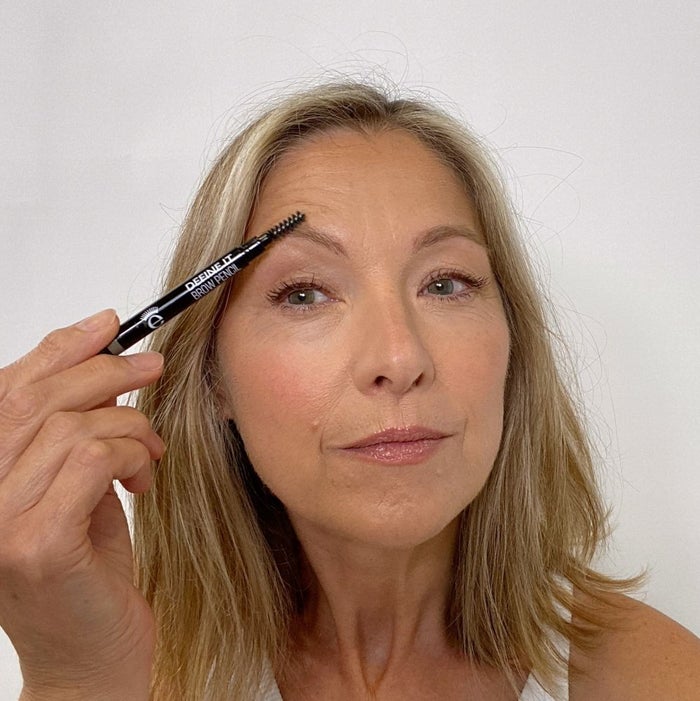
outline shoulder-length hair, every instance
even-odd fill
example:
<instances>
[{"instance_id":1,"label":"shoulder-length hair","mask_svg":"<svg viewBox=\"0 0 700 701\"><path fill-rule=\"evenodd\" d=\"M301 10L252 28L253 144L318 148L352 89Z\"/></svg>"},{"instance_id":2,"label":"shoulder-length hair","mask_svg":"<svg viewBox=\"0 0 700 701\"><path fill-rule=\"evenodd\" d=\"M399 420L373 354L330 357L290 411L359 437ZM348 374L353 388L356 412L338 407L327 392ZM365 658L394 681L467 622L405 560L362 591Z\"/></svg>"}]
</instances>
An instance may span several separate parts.
<instances>
[{"instance_id":1,"label":"shoulder-length hair","mask_svg":"<svg viewBox=\"0 0 700 701\"><path fill-rule=\"evenodd\" d=\"M505 394L504 429L499 454L485 487L462 514L454 562L454 581L444 625L455 644L471 659L500 669L511 677L515 668L532 670L545 686L551 686L565 662L553 641L555 632L585 649L603 622L586 600L630 585L604 576L590 568L595 551L606 535L606 514L596 485L589 443L580 412L557 364L556 339L526 255L506 191L485 145L458 121L425 101L394 97L377 88L354 81L319 86L284 99L243 129L221 153L199 190L188 213L164 285L171 288L243 240L262 184L280 156L314 133L345 127L370 133L399 128L415 136L456 172L477 212L505 308L512 340ZM140 392L139 404L165 441L168 450L155 469L152 490L134 499L134 540L139 584L155 614L158 632L153 688L154 699L255 699L267 672L282 665L290 622L304 599L299 584L299 549L283 508L260 483L221 407L215 329L226 303L226 292L219 288L153 335L151 348L166 355L166 369L160 381ZM572 623L563 608L576 614Z\"/></svg>"}]
</instances>

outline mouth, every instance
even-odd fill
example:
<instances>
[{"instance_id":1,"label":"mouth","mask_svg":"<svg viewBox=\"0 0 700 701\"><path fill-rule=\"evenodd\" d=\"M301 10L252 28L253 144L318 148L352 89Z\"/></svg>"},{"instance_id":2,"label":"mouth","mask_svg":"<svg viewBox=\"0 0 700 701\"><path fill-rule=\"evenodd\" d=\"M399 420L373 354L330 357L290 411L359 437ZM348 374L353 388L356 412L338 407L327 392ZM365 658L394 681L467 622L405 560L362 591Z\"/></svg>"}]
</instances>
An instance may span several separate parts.
<instances>
[{"instance_id":1,"label":"mouth","mask_svg":"<svg viewBox=\"0 0 700 701\"><path fill-rule=\"evenodd\" d=\"M391 428L363 438L342 448L343 453L369 461L395 465L402 465L419 464L427 459L437 452L449 435L441 431L424 427L416 426L415 427Z\"/></svg>"}]
</instances>

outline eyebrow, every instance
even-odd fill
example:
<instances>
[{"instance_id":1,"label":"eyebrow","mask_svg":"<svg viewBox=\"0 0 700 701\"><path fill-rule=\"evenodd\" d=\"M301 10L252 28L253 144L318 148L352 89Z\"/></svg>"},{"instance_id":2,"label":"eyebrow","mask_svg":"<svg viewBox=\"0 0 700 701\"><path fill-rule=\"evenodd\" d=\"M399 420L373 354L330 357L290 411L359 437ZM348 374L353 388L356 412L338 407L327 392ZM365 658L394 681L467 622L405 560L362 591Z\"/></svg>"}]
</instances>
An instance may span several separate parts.
<instances>
[{"instance_id":1,"label":"eyebrow","mask_svg":"<svg viewBox=\"0 0 700 701\"><path fill-rule=\"evenodd\" d=\"M348 257L347 251L340 241L324 232L311 226L304 221L284 236L284 238L302 238L313 242L324 247L337 255L344 257Z\"/></svg>"},{"instance_id":2,"label":"eyebrow","mask_svg":"<svg viewBox=\"0 0 700 701\"><path fill-rule=\"evenodd\" d=\"M437 244L445 240L452 238L465 238L485 248L486 246L483 236L475 230L470 227L463 225L439 225L430 228L423 232L415 241L413 247L413 252L416 253L423 249Z\"/></svg>"},{"instance_id":3,"label":"eyebrow","mask_svg":"<svg viewBox=\"0 0 700 701\"><path fill-rule=\"evenodd\" d=\"M420 233L414 241L412 250L414 254L420 251L452 238L465 238L481 246L486 247L483 236L473 229L464 225L437 225ZM329 250L335 254L347 258L348 254L343 244L334 237L303 222L285 236L287 237L302 238L315 243Z\"/></svg>"}]
</instances>

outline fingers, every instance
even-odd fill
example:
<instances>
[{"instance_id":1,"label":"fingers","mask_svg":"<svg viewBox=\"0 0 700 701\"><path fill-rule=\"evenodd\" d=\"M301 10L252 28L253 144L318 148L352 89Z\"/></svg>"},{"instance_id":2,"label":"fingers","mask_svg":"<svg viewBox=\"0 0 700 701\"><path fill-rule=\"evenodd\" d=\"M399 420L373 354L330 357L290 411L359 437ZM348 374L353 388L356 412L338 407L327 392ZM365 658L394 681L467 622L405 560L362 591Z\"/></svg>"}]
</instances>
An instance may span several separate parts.
<instances>
[{"instance_id":1,"label":"fingers","mask_svg":"<svg viewBox=\"0 0 700 701\"><path fill-rule=\"evenodd\" d=\"M143 491L151 485L151 460L160 458L165 447L144 416L133 408L115 406L117 396L153 382L162 373L163 359L157 352L118 357L98 353L114 338L118 328L118 319L113 311L107 310L77 324L51 333L33 350L21 359L0 371L0 522L10 530L28 523L54 524L56 520L68 516L77 518L72 525L89 528L91 513L110 490L113 479L121 480L130 491ZM80 527L73 531L77 541ZM35 521L39 514L45 521ZM33 536L31 527L26 536Z\"/></svg>"},{"instance_id":2,"label":"fingers","mask_svg":"<svg viewBox=\"0 0 700 701\"><path fill-rule=\"evenodd\" d=\"M113 479L119 479L131 492L147 491L151 482L151 457L142 442L127 438L87 441L76 445L42 499L29 511L14 519L15 523L35 524L41 529L52 523L51 530L44 535L51 543L51 556L42 563L43 571L72 569L76 563L91 559L99 552L101 557L111 552L111 567L120 564L126 572L131 566L131 545L122 505L114 494Z\"/></svg>"},{"instance_id":3,"label":"fingers","mask_svg":"<svg viewBox=\"0 0 700 701\"><path fill-rule=\"evenodd\" d=\"M52 331L30 352L7 367L0 369L0 400L14 388L29 385L40 380L77 364L101 351L115 336L118 330L119 322L114 310L109 309L100 312L69 327Z\"/></svg>"},{"instance_id":4,"label":"fingers","mask_svg":"<svg viewBox=\"0 0 700 701\"><path fill-rule=\"evenodd\" d=\"M132 459L135 446L131 443L140 444L137 463L150 465L150 460L160 458L164 450L164 444L143 414L131 407L121 406L97 409L89 412L59 412L51 415L3 479L0 495L0 511L19 514L32 508L42 499L59 472L70 461L89 464L92 457L99 464L105 459L105 447L109 447L108 456L114 457L119 461ZM117 467L113 479L132 479L132 491L140 491L144 482L140 478L133 481L134 475L123 473L123 468ZM110 442L119 439L129 439L124 445L129 449L125 459L113 449L120 446ZM2 504L3 495L11 495L12 503Z\"/></svg>"},{"instance_id":5,"label":"fingers","mask_svg":"<svg viewBox=\"0 0 700 701\"><path fill-rule=\"evenodd\" d=\"M163 357L156 353L142 353L118 358L106 355L97 355L79 364L39 380L30 385L14 388L0 400L0 435L4 436L3 450L0 454L0 481L6 473L10 466L30 444L39 430L50 416L58 412L83 412L100 406L109 406L115 396L144 386L155 380L162 373Z\"/></svg>"},{"instance_id":6,"label":"fingers","mask_svg":"<svg viewBox=\"0 0 700 701\"><path fill-rule=\"evenodd\" d=\"M39 504L40 509L60 521L80 527L88 521L97 505L111 488L113 480L119 480L131 492L145 492L151 485L151 455L142 442L130 438L85 441L75 446Z\"/></svg>"},{"instance_id":7,"label":"fingers","mask_svg":"<svg viewBox=\"0 0 700 701\"><path fill-rule=\"evenodd\" d=\"M20 512L17 504L13 504L11 514L8 507L0 509L5 524L51 524L50 529L56 538L75 539L76 543L84 541L83 536L89 527L93 512L104 496L110 492L114 480L120 480L131 492L142 492L147 490L151 483L151 455L142 442L130 438L90 439L75 444L54 479L39 499Z\"/></svg>"},{"instance_id":8,"label":"fingers","mask_svg":"<svg viewBox=\"0 0 700 701\"><path fill-rule=\"evenodd\" d=\"M58 410L75 411L86 411L110 401L117 396L149 384L160 375L163 365L163 358L159 353L148 352L118 357L107 355L99 355L92 357L78 365L46 378L18 391L23 397L35 402L40 398L44 398L41 414L48 414Z\"/></svg>"}]
</instances>

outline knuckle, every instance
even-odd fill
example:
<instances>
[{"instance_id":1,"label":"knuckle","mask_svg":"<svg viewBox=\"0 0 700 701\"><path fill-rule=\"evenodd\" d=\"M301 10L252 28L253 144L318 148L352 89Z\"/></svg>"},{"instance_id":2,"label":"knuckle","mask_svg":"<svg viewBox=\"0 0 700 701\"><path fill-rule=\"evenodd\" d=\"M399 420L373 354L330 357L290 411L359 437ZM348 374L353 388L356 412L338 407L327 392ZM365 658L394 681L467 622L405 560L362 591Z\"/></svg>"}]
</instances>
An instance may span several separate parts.
<instances>
[{"instance_id":1,"label":"knuckle","mask_svg":"<svg viewBox=\"0 0 700 701\"><path fill-rule=\"evenodd\" d=\"M123 465L118 477L122 482L123 485L130 489L139 484L141 485L140 492L143 486L150 484L152 477L152 461L148 450L143 444L135 442L129 450L129 460Z\"/></svg>"},{"instance_id":2,"label":"knuckle","mask_svg":"<svg viewBox=\"0 0 700 701\"><path fill-rule=\"evenodd\" d=\"M44 337L37 345L36 349L38 356L42 358L50 363L55 359L62 356L65 351L62 340L64 333L62 330L53 330Z\"/></svg>"},{"instance_id":3,"label":"knuckle","mask_svg":"<svg viewBox=\"0 0 700 701\"><path fill-rule=\"evenodd\" d=\"M56 412L48 417L44 423L44 428L51 437L54 442L60 442L67 439L73 438L80 434L82 427L82 418L80 414L76 412Z\"/></svg>"},{"instance_id":4,"label":"knuckle","mask_svg":"<svg viewBox=\"0 0 700 701\"><path fill-rule=\"evenodd\" d=\"M148 448L143 442L136 438L128 438L124 440L124 445L126 461L131 464L136 463L140 464L150 460Z\"/></svg>"},{"instance_id":5,"label":"knuckle","mask_svg":"<svg viewBox=\"0 0 700 701\"><path fill-rule=\"evenodd\" d=\"M43 403L40 398L31 386L12 389L0 400L0 421L14 426L26 424L34 419L39 413Z\"/></svg>"},{"instance_id":6,"label":"knuckle","mask_svg":"<svg viewBox=\"0 0 700 701\"><path fill-rule=\"evenodd\" d=\"M108 374L114 375L115 373L124 372L123 363L121 363L119 359L107 354L99 354L92 357L86 365L87 369L97 377L104 376Z\"/></svg>"},{"instance_id":7,"label":"knuckle","mask_svg":"<svg viewBox=\"0 0 700 701\"><path fill-rule=\"evenodd\" d=\"M73 461L84 467L91 469L97 469L104 466L109 463L112 456L112 451L107 441L93 438L80 441L75 445L71 452L71 457Z\"/></svg>"},{"instance_id":8,"label":"knuckle","mask_svg":"<svg viewBox=\"0 0 700 701\"><path fill-rule=\"evenodd\" d=\"M150 468L152 464L152 460L150 452L147 446L140 442L139 447L142 462L142 466Z\"/></svg>"},{"instance_id":9,"label":"knuckle","mask_svg":"<svg viewBox=\"0 0 700 701\"><path fill-rule=\"evenodd\" d=\"M129 406L128 408L131 413L131 419L134 423L135 428L138 434L147 434L152 430L150 420L140 411Z\"/></svg>"},{"instance_id":10,"label":"knuckle","mask_svg":"<svg viewBox=\"0 0 700 701\"><path fill-rule=\"evenodd\" d=\"M130 472L134 474L148 466L150 466L151 462L150 456L147 448L141 443L134 446L130 462Z\"/></svg>"},{"instance_id":11,"label":"knuckle","mask_svg":"<svg viewBox=\"0 0 700 701\"><path fill-rule=\"evenodd\" d=\"M121 405L116 410L122 413L124 424L124 436L133 438L140 441L148 440L152 432L151 422L148 417L139 410L133 407L126 405Z\"/></svg>"},{"instance_id":12,"label":"knuckle","mask_svg":"<svg viewBox=\"0 0 700 701\"><path fill-rule=\"evenodd\" d=\"M95 387L99 387L106 388L111 387L114 394L121 394L129 381L128 367L118 358L105 354L98 354L85 362L83 367L86 374L87 381L92 382Z\"/></svg>"}]
</instances>

